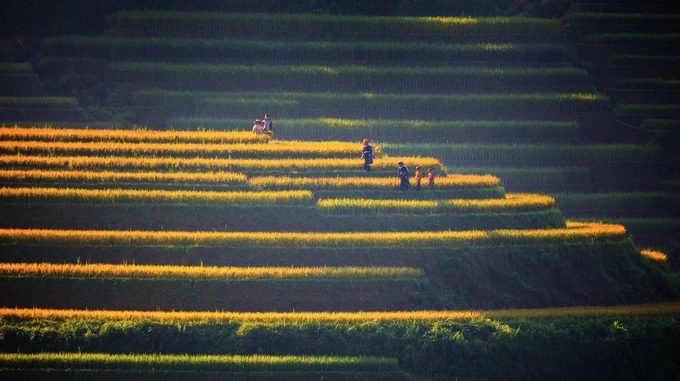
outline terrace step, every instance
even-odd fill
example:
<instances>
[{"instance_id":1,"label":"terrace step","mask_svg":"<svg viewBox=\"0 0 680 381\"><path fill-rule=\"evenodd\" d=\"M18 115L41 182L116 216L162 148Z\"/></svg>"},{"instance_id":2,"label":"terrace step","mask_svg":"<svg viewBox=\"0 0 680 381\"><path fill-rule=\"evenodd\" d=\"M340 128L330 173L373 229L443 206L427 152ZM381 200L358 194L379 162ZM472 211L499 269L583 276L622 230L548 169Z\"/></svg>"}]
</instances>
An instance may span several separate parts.
<instances>
[{"instance_id":1,"label":"terrace step","mask_svg":"<svg viewBox=\"0 0 680 381\"><path fill-rule=\"evenodd\" d=\"M564 40L556 43L538 41L525 43L517 42L507 43L456 41L436 42L390 40L381 42L362 41L290 41L234 39L215 40L194 38L158 38L78 37L48 37L42 45L46 55L58 62L77 64L69 57L98 61L102 67L108 63L120 61L135 61L220 64L276 64L357 65L384 65L392 67L425 66L456 66L461 65L486 66L559 67L573 62L573 52L564 45Z\"/></svg>"},{"instance_id":2,"label":"terrace step","mask_svg":"<svg viewBox=\"0 0 680 381\"><path fill-rule=\"evenodd\" d=\"M632 193L580 193L564 193L552 194L564 215L568 217L590 217L610 219L629 217L646 218L644 217L670 218L680 214L680 196L671 193L653 192L638 192Z\"/></svg>"},{"instance_id":3,"label":"terrace step","mask_svg":"<svg viewBox=\"0 0 680 381\"><path fill-rule=\"evenodd\" d=\"M335 15L331 16L287 15L287 23L280 23L276 15L264 14L212 13L148 12L137 12L118 12L109 16L110 27L105 34L116 36L146 36L220 38L228 37L255 38L269 41L284 40L288 41L317 39L326 40L341 40L359 41L368 39L378 41L399 39L397 40L433 41L437 42L454 40L469 41L479 38L484 41L504 41L560 39L559 23L553 20L524 18L435 18L343 16L339 18Z\"/></svg>"},{"instance_id":4,"label":"terrace step","mask_svg":"<svg viewBox=\"0 0 680 381\"><path fill-rule=\"evenodd\" d=\"M564 219L558 209L552 209L523 212L484 212L460 214L450 213L426 214L393 212L370 216L332 215L320 213L316 207L289 207L283 206L261 207L222 207L216 206L139 204L99 205L80 205L69 203L49 203L26 205L22 203L2 203L0 227L10 228L104 229L156 230L161 229L179 230L254 231L282 232L291 231L303 232L343 231L392 231L411 230L415 231L520 228L554 228L564 226Z\"/></svg>"},{"instance_id":5,"label":"terrace step","mask_svg":"<svg viewBox=\"0 0 680 381\"><path fill-rule=\"evenodd\" d=\"M75 378L86 381L118 380L123 379L131 381L143 381L161 378L182 381L194 381L198 378L207 381L233 380L238 381L279 381L288 377L298 381L316 381L320 379L343 381L354 381L358 379L368 381L409 381L415 378L407 372L381 372L377 373L357 372L344 372L324 371L310 372L296 371L274 372L267 371L263 372L208 372L204 371L194 372L170 371L155 369L150 371L128 370L107 370L87 369L83 370L29 369L0 370L0 377L8 377L8 379L29 379L35 381L50 381L55 379L66 380Z\"/></svg>"},{"instance_id":6,"label":"terrace step","mask_svg":"<svg viewBox=\"0 0 680 381\"><path fill-rule=\"evenodd\" d=\"M351 380L359 378L365 380L395 380L409 380L408 374L399 371L397 359L381 357L355 356L338 357L334 356L282 356L260 355L187 355L165 354L154 355L140 354L79 353L49 353L17 355L0 354L1 367L0 376L35 380L50 379L50 375L62 379L94 380L101 379L105 380L122 379L140 381L161 377L165 379L180 380L221 380L225 379L242 381L249 380L255 381L281 379L319 380L328 378L332 380Z\"/></svg>"},{"instance_id":7,"label":"terrace step","mask_svg":"<svg viewBox=\"0 0 680 381\"><path fill-rule=\"evenodd\" d=\"M338 66L300 65L267 65L260 63L256 65L195 64L173 64L138 61L128 62L111 63L107 68L107 79L112 87L122 87L133 90L149 88L163 88L169 90L220 91L248 91L254 88L266 87L268 91L313 91L317 92L330 91L341 93L363 92L384 93L416 92L421 93L449 93L453 91L470 93L559 91L564 92L589 92L593 90L585 70L568 67L533 68L452 66L423 67L418 70L388 66L343 65Z\"/></svg>"},{"instance_id":8,"label":"terrace step","mask_svg":"<svg viewBox=\"0 0 680 381\"><path fill-rule=\"evenodd\" d=\"M342 280L338 279L312 280L238 280L228 281L194 280L175 280L99 279L10 277L0 277L0 283L6 292L0 298L0 306L37 307L67 309L90 309L207 311L222 310L248 312L263 311L305 311L416 310L424 307L417 301L427 294L427 285L417 280Z\"/></svg>"},{"instance_id":9,"label":"terrace step","mask_svg":"<svg viewBox=\"0 0 680 381\"><path fill-rule=\"evenodd\" d=\"M574 142L580 139L581 127L573 121L527 120L501 120L497 121L485 120L439 120L351 119L317 118L319 119L276 119L276 138L286 140L326 141L330 140L353 141L358 136L368 136L374 141L397 143L401 141L438 143L446 142L471 143L475 142L502 143ZM174 129L191 130L201 127L216 130L238 129L251 123L250 119L181 117L169 119L166 124Z\"/></svg>"},{"instance_id":10,"label":"terrace step","mask_svg":"<svg viewBox=\"0 0 680 381\"><path fill-rule=\"evenodd\" d=\"M416 264L424 270L427 284L421 280L351 281L328 280L242 281L227 282L223 281L173 280L45 278L1 278L6 293L0 305L43 306L52 305L70 308L100 305L112 306L93 296L108 298L126 308L156 309L150 305L161 305L183 310L199 308L195 303L204 303L211 310L230 302L229 309L270 311L274 305L276 310L314 310L337 309L388 310L389 303L421 309L441 308L444 304L461 308L484 308L598 304L613 297L632 303L666 298L670 294L661 287L650 289L651 280L643 286L639 282L655 275L644 271L639 252L630 241L622 236L623 228L611 232L576 228L573 233L563 229L527 230L488 232L488 238L476 238L465 232L449 243L446 232L431 232L420 237L410 232L393 233L386 243L367 246L360 243L371 237L347 236L350 241L335 247L314 247L313 241L305 247L294 247L275 240L264 246L235 247L231 245L210 247L192 246L145 245L141 242L122 246L110 244L106 237L104 246L98 246L86 233L84 245L72 241L65 246L50 244L47 237L38 246L25 243L2 246L8 258L19 256L24 261L37 260L41 255L53 262L93 260L116 261L121 259L158 264L167 261L255 266L259 263L280 263L284 267L297 263L353 263L358 266L393 263ZM579 271L565 273L564 266L577 266ZM249 299L269 300L270 304L262 306ZM493 287L499 281L508 287L501 290ZM317 300L330 295L338 300ZM404 245L395 246L394 240L403 240ZM536 268L541 268L541 277L536 276ZM377 302L376 295L385 296ZM33 230L30 234L44 234ZM243 298L252 294L258 297Z\"/></svg>"}]
</instances>

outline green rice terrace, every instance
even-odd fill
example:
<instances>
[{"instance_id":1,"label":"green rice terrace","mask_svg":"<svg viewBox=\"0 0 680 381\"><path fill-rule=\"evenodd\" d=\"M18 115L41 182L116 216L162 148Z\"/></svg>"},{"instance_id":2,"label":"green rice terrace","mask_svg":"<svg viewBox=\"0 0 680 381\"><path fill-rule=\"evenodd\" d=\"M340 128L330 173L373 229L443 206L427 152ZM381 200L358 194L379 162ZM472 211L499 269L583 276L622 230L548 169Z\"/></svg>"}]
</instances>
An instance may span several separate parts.
<instances>
[{"instance_id":1,"label":"green rice terrace","mask_svg":"<svg viewBox=\"0 0 680 381\"><path fill-rule=\"evenodd\" d=\"M61 380L599 380L672 380L680 374L680 172L678 167L680 7L662 1L647 3L609 1L597 3L573 3L560 17L447 17L320 15L292 13L123 10L107 13L105 27L95 33L40 36L29 58L15 42L0 49L0 299L0 379ZM266 112L273 117L273 134L254 134L250 129ZM410 190L400 191L396 162L401 161L411 170ZM369 171L363 170L362 140L367 138L375 155ZM422 189L416 190L416 166L423 171ZM435 174L433 187L428 186L428 168Z\"/></svg>"}]
</instances>

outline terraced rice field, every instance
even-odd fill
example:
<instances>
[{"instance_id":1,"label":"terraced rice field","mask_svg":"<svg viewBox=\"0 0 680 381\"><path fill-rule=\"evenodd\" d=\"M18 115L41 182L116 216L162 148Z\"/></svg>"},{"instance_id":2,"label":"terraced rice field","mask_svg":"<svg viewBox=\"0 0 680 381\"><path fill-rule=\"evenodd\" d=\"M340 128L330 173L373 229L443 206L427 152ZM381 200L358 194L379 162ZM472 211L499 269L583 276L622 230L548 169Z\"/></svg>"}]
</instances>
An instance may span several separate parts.
<instances>
[{"instance_id":1,"label":"terraced rice field","mask_svg":"<svg viewBox=\"0 0 680 381\"><path fill-rule=\"evenodd\" d=\"M618 186L611 168L654 167L663 155L661 147L636 144L580 144L608 114L612 98L594 87L587 71L577 67L557 20L526 18L378 18L293 15L122 12L110 16L107 36L49 38L43 51L56 60L84 57L101 61L99 74L116 95L109 104L137 123L182 130L117 129L33 126L0 128L0 375L11 378L83 378L272 379L517 379L557 377L615 379L644 370L652 379L677 366L678 307L667 255L654 248L640 249L623 224L565 219L562 208L598 205L605 209L630 201L673 208L678 198L660 194L606 193L593 202L563 190ZM1 97L0 106L41 109L48 123L50 106L78 112L76 99ZM396 161L436 173L434 189L423 178L422 190L399 191ZM265 112L275 115L273 137L248 132L253 119ZM370 138L376 156L370 172L362 172L361 139ZM0 70L27 73L30 68L3 66ZM596 375L573 364L593 363ZM614 43L629 43L635 36L616 36ZM583 41L612 41L595 35ZM553 196L542 191L549 188L562 190Z\"/></svg>"}]
</instances>

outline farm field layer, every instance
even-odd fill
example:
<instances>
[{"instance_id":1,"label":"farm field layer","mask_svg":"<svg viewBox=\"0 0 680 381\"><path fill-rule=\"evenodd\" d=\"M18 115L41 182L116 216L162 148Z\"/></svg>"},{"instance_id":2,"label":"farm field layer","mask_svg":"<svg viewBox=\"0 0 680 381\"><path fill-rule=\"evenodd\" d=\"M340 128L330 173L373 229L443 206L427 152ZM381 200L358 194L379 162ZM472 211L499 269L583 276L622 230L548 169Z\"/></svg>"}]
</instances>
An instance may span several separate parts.
<instances>
[{"instance_id":1,"label":"farm field layer","mask_svg":"<svg viewBox=\"0 0 680 381\"><path fill-rule=\"evenodd\" d=\"M209 203L195 199L187 199L178 203L184 196L180 196L175 202L152 202L154 192L173 192L167 191L149 190L151 197L137 202L116 202L109 200L50 201L46 199L29 203L26 198L3 202L0 211L0 227L9 228L76 229L96 229L196 231L226 231L241 232L266 230L270 232L316 232L333 231L337 232L360 231L421 231L492 229L533 229L564 228L564 218L557 208L539 209L524 212L510 211L492 212L488 211L457 213L440 212L436 213L391 212L368 214L363 214L362 218L349 214L336 215L322 212L314 202L304 200L307 196L289 202L285 198L256 200L252 203L218 203L219 194L232 192L216 192L218 197ZM389 191L396 198L401 196L399 190ZM296 191L306 193L313 198L310 191ZM121 190L120 192L136 192L133 190ZM244 202L249 199L241 197Z\"/></svg>"},{"instance_id":2,"label":"farm field layer","mask_svg":"<svg viewBox=\"0 0 680 381\"><path fill-rule=\"evenodd\" d=\"M453 113L463 117L470 114L501 113L513 115L519 112L568 113L579 112L602 112L608 109L609 100L606 95L586 92L506 93L464 94L417 94L379 93L293 92L269 92L264 95L254 92L206 92L175 91L156 89L134 91L131 102L135 107L192 110L202 116L217 117L237 117L255 115L262 107L282 118L300 118L306 114L324 112L325 116L342 117L338 113L341 109L342 113L362 111L430 113L434 112Z\"/></svg>"},{"instance_id":3,"label":"farm field layer","mask_svg":"<svg viewBox=\"0 0 680 381\"><path fill-rule=\"evenodd\" d=\"M381 66L360 66L356 65L340 66L302 65L291 66L279 65L233 65L196 63L174 64L136 61L113 63L107 66L108 79L114 82L141 86L205 90L212 89L251 89L255 86L265 86L271 90L286 90L313 87L318 90L370 90L397 91L406 87L411 92L448 92L453 88L463 91L479 92L478 89L502 91L553 89L564 91L569 88L588 90L587 71L570 67L537 68L503 67L494 68L453 66L444 66L420 68Z\"/></svg>"},{"instance_id":4,"label":"farm field layer","mask_svg":"<svg viewBox=\"0 0 680 381\"><path fill-rule=\"evenodd\" d=\"M81 189L59 188L15 188L1 187L0 192L0 200L7 202L40 202L75 203L73 202L118 204L125 203L154 203L195 204L204 205L208 204L229 205L233 206L246 204L250 206L267 206L280 205L291 206L310 205L313 201L311 192L306 190L274 191L256 191L252 192L244 191L233 191L229 192L180 190L176 191L124 189Z\"/></svg>"},{"instance_id":5,"label":"farm field layer","mask_svg":"<svg viewBox=\"0 0 680 381\"><path fill-rule=\"evenodd\" d=\"M458 163L491 163L520 164L531 166L551 164L619 163L642 163L657 162L661 156L661 147L636 144L565 145L557 144L515 144L509 145L489 144L394 144L383 143L382 148L385 153L392 156L426 153L454 165Z\"/></svg>"},{"instance_id":6,"label":"farm field layer","mask_svg":"<svg viewBox=\"0 0 680 381\"><path fill-rule=\"evenodd\" d=\"M239 207L246 203L250 206L267 206L271 205L294 206L314 206L313 194L310 190L242 191L221 192L213 191L163 190L111 189L34 188L18 188L0 187L0 202L19 202L26 201L34 204L39 202L125 204L161 203L210 205ZM502 212L513 211L517 212L539 210L556 207L553 197L531 194L506 194L504 198L479 200L444 199L427 201L423 200L383 200L350 198L340 199L322 199L317 201L315 206L322 212L368 213L387 212L448 213Z\"/></svg>"},{"instance_id":7,"label":"farm field layer","mask_svg":"<svg viewBox=\"0 0 680 381\"><path fill-rule=\"evenodd\" d=\"M458 43L447 41L434 42L422 41L368 41L292 40L280 41L272 40L238 39L228 36L220 39L191 38L62 36L58 37L49 37L43 41L44 48L51 56L66 57L88 56L114 61L139 59L146 60L159 60L215 62L305 63L332 64L342 63L346 64L408 66L416 64L432 66L470 64L512 65L517 64L532 65L538 62L548 66L560 64L570 59L570 54L563 44L543 41L526 43L514 41L502 42L484 41L476 42L462 41Z\"/></svg>"},{"instance_id":8,"label":"farm field layer","mask_svg":"<svg viewBox=\"0 0 680 381\"><path fill-rule=\"evenodd\" d=\"M345 177L347 178L335 177L297 177L275 176L256 176L248 179L248 183L255 187L269 189L308 189L312 190L323 189L386 189L395 187L395 182L393 178ZM436 185L437 189L453 189L463 187L477 187L484 188L501 186L501 182L499 178L489 175L479 175L449 174L449 175L436 178Z\"/></svg>"},{"instance_id":9,"label":"farm field layer","mask_svg":"<svg viewBox=\"0 0 680 381\"><path fill-rule=\"evenodd\" d=\"M125 185L146 184L162 187L168 184L182 185L188 183L192 185L198 184L219 185L232 187L245 186L249 184L246 176L240 173L226 172L153 172L149 171L141 172L107 171L57 170L0 170L0 182L4 185L17 185L26 184L48 186L54 187L59 185L82 186L89 184L100 184L112 187L121 187Z\"/></svg>"},{"instance_id":10,"label":"farm field layer","mask_svg":"<svg viewBox=\"0 0 680 381\"><path fill-rule=\"evenodd\" d=\"M323 158L305 159L293 158L271 159L238 159L206 158L130 157L102 156L65 156L61 157L10 155L1 155L0 160L0 168L7 169L32 168L51 169L60 168L102 170L170 170L232 171L236 171L248 174L263 171L284 171L289 173L299 171L306 173L310 171L323 171L327 173L350 171L355 176L361 168L363 162L358 157L354 159L342 158ZM372 168L376 171L389 169L391 175L395 170L397 160L402 160L412 165L419 165L424 168L432 168L436 170L442 170L442 165L436 158L428 157L412 157L405 156L391 158L379 157L375 158Z\"/></svg>"},{"instance_id":11,"label":"farm field layer","mask_svg":"<svg viewBox=\"0 0 680 381\"><path fill-rule=\"evenodd\" d=\"M19 308L0 308L0 317L8 319L26 320L47 319L57 320L76 319L99 320L145 320L178 322L183 321L222 321L263 322L267 323L282 322L298 323L305 322L367 322L376 321L389 322L394 321L413 322L417 321L432 322L445 320L456 321L472 320L481 318L498 319L585 318L611 317L622 316L676 315L680 313L680 302L605 306L589 306L521 309L474 310L379 311L339 312L258 312L254 313L214 312L201 311L197 312L165 311L127 311Z\"/></svg>"},{"instance_id":12,"label":"farm field layer","mask_svg":"<svg viewBox=\"0 0 680 381\"><path fill-rule=\"evenodd\" d=\"M347 142L309 142L281 141L275 140L266 144L225 144L211 143L207 144L169 143L132 143L98 142L10 141L0 141L0 154L9 155L92 156L126 156L130 157L145 156L162 157L166 156L195 158L201 157L248 158L294 158L298 157L315 158L357 157L358 144ZM374 145L374 155L379 156L381 152L380 145Z\"/></svg>"},{"instance_id":13,"label":"farm field layer","mask_svg":"<svg viewBox=\"0 0 680 381\"><path fill-rule=\"evenodd\" d=\"M74 97L46 96L41 97L0 97L0 108L16 108L39 109L43 108L66 109L78 108L79 104L78 100Z\"/></svg>"},{"instance_id":14,"label":"farm field layer","mask_svg":"<svg viewBox=\"0 0 680 381\"><path fill-rule=\"evenodd\" d=\"M241 355L183 355L161 354L117 354L95 353L62 353L16 354L0 353L0 367L6 369L22 369L39 368L55 370L60 369L84 369L137 370L188 371L255 372L335 371L356 372L381 372L398 371L397 359L374 357L295 356Z\"/></svg>"},{"instance_id":15,"label":"farm field layer","mask_svg":"<svg viewBox=\"0 0 680 381\"><path fill-rule=\"evenodd\" d=\"M0 62L0 75L27 75L33 73L33 67L29 62L16 63Z\"/></svg>"},{"instance_id":16,"label":"farm field layer","mask_svg":"<svg viewBox=\"0 0 680 381\"><path fill-rule=\"evenodd\" d=\"M362 214L395 212L408 213L464 213L487 212L506 212L510 211L521 212L555 208L555 200L549 196L530 194L506 194L505 198L480 200L457 200L453 199L445 200L388 200L352 199L348 198L340 199L322 199L317 202L317 206L323 213L344 214Z\"/></svg>"},{"instance_id":17,"label":"farm field layer","mask_svg":"<svg viewBox=\"0 0 680 381\"><path fill-rule=\"evenodd\" d=\"M348 36L352 37L357 34L377 37L386 36L392 38L396 36L411 35L420 39L424 37L442 35L448 37L478 35L546 35L559 34L559 21L542 18L518 17L377 17L343 15L302 15L290 14L282 16L265 13L254 14L238 13L177 12L157 11L131 11L114 13L107 18L111 26L109 33L114 35L155 34L170 36L184 33L191 35L207 33L215 38L227 35L282 35L295 41L295 35L304 36L311 34Z\"/></svg>"},{"instance_id":18,"label":"farm field layer","mask_svg":"<svg viewBox=\"0 0 680 381\"><path fill-rule=\"evenodd\" d=\"M393 178L381 177L323 177L257 176L248 179L244 174L229 172L163 172L139 171L135 172L119 171L51 170L0 170L0 185L7 187L77 188L152 189L162 189L166 191L179 189L224 191L243 190L311 190L317 198L325 198L352 197L389 199L399 197L398 185ZM503 198L505 193L498 178L487 175L451 175L438 177L436 189L425 192L413 193L409 197L417 199L457 198L470 199Z\"/></svg>"},{"instance_id":19,"label":"farm field layer","mask_svg":"<svg viewBox=\"0 0 680 381\"><path fill-rule=\"evenodd\" d=\"M437 121L417 120L377 119L307 118L309 119L277 119L276 123L277 127L276 136L282 139L329 140L351 140L359 136L369 136L374 140L385 142L397 142L406 139L412 142L440 142L455 141L460 143L509 141L508 142L528 142L573 141L578 139L579 125L575 121L525 120L461 120ZM204 128L216 130L235 129L239 126L249 126L250 119L226 118L178 117L168 119L167 125L173 128L185 130Z\"/></svg>"},{"instance_id":20,"label":"farm field layer","mask_svg":"<svg viewBox=\"0 0 680 381\"><path fill-rule=\"evenodd\" d=\"M428 298L431 294L426 277L289 277L265 278L209 279L168 277L148 278L103 276L99 277L67 276L49 276L37 275L5 276L0 277L0 285L5 292L0 298L0 305L23 307L130 310L199 311L296 311L300 310L319 311L396 310L422 308L421 298Z\"/></svg>"},{"instance_id":21,"label":"farm field layer","mask_svg":"<svg viewBox=\"0 0 680 381\"><path fill-rule=\"evenodd\" d=\"M674 321L678 313L678 305L656 305L612 307L582 307L550 310L544 309L534 316L513 312L495 320L491 311L417 311L339 313L335 314L302 312L288 313L238 314L217 312L192 314L188 312L78 311L66 318L71 311L57 311L53 314L41 309L27 309L23 318L18 318L11 313L2 312L4 328L13 332L13 338L6 336L0 343L7 356L38 356L39 346L48 347L50 353L63 352L72 354L81 351L93 353L124 353L128 356L142 348L156 354L161 346L166 353L180 356L255 353L265 340L269 353L312 356L333 356L361 357L368 353L385 358L397 360L400 370L419 375L440 378L450 374L461 374L492 379L507 378L519 380L536 374L553 375L553 371L542 370L544 366L557 367L562 372L568 372L563 362L580 363L596 357L604 350L611 355L599 361L609 369L628 354L646 360L635 365L648 369L647 374L664 375L657 370L659 366L676 369L677 348L675 344L680 334ZM568 371L586 378L592 371L578 367ZM608 378L619 371L601 369L597 374ZM89 334L87 341L80 335L70 334L77 327ZM455 342L456 351L461 357L451 357L450 347ZM612 339L612 329L627 332ZM659 350L655 357L644 356L645 351ZM19 345L27 354L15 354ZM560 345L555 348L554 341L559 339Z\"/></svg>"},{"instance_id":22,"label":"farm field layer","mask_svg":"<svg viewBox=\"0 0 680 381\"><path fill-rule=\"evenodd\" d=\"M256 135L249 131L163 131L142 129L138 130L108 129L76 129L72 128L32 127L6 127L0 127L0 140L5 141L36 141L59 142L108 142L131 143L154 143L165 144L169 143L194 144L209 144L266 143L270 138L266 135Z\"/></svg>"},{"instance_id":23,"label":"farm field layer","mask_svg":"<svg viewBox=\"0 0 680 381\"><path fill-rule=\"evenodd\" d=\"M670 192L613 192L611 193L557 193L552 195L557 201L561 209L565 214L572 215L595 217L597 216L614 218L615 217L635 217L639 218L650 217L670 218L677 215L680 211L680 196Z\"/></svg>"},{"instance_id":24,"label":"farm field layer","mask_svg":"<svg viewBox=\"0 0 680 381\"><path fill-rule=\"evenodd\" d=\"M374 267L325 267L321 268L281 267L221 267L211 266L207 267L185 266L120 265L102 264L62 264L40 263L0 263L0 276L7 277L17 276L64 277L76 277L93 278L97 277L171 279L222 279L226 280L243 279L303 279L318 278L339 279L422 278L425 274L420 270L412 268Z\"/></svg>"},{"instance_id":25,"label":"farm field layer","mask_svg":"<svg viewBox=\"0 0 680 381\"><path fill-rule=\"evenodd\" d=\"M507 229L484 231L454 231L418 232L375 232L315 233L274 232L266 235L256 233L238 232L120 231L17 229L0 229L0 243L4 245L30 244L35 245L167 245L190 246L277 247L318 247L333 248L340 247L373 248L385 247L392 248L427 248L446 247L476 243L510 244L564 242L580 242L620 240L625 237L625 229L622 225L606 224L591 222L575 222L567 221L567 227L560 229Z\"/></svg>"}]
</instances>

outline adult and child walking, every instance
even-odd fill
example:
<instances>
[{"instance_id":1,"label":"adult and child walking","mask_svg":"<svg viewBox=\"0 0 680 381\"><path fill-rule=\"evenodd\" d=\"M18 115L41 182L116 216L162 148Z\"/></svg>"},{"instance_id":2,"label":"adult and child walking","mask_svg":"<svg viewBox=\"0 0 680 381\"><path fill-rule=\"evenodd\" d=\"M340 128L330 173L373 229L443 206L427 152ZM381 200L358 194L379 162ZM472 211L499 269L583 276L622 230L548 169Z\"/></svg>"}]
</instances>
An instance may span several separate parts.
<instances>
[{"instance_id":1,"label":"adult and child walking","mask_svg":"<svg viewBox=\"0 0 680 381\"><path fill-rule=\"evenodd\" d=\"M397 176L400 182L400 190L403 191L410 189L409 172L408 167L401 160L397 163L398 165ZM364 161L363 170L367 172L371 171L370 165L373 163L373 148L369 143L368 139L363 139L362 153L361 157ZM416 166L415 178L416 182L416 191L421 191L421 183L423 176L420 166ZM435 176L432 168L428 168L427 180L429 189L434 189Z\"/></svg>"}]
</instances>

